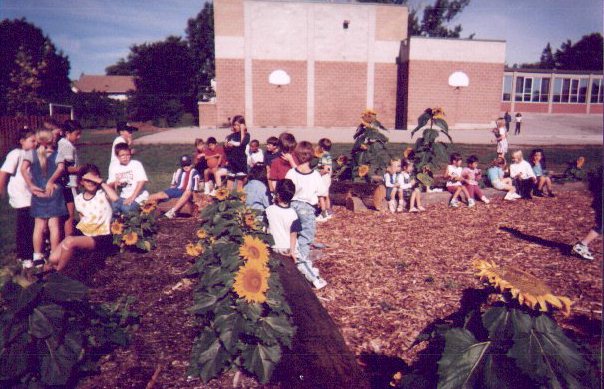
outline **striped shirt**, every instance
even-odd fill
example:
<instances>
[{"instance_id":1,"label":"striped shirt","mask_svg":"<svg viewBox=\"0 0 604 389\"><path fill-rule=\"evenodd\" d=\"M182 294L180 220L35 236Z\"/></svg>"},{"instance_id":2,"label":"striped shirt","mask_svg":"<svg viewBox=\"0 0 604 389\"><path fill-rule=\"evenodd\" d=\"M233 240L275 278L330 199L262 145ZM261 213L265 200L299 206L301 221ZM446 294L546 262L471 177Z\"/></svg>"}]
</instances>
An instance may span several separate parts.
<instances>
[{"instance_id":1,"label":"striped shirt","mask_svg":"<svg viewBox=\"0 0 604 389\"><path fill-rule=\"evenodd\" d=\"M173 174L171 186L179 189L184 191L189 190L195 191L199 190L199 184L201 179L200 175L196 169L192 168L188 171L186 171L180 168Z\"/></svg>"}]
</instances>

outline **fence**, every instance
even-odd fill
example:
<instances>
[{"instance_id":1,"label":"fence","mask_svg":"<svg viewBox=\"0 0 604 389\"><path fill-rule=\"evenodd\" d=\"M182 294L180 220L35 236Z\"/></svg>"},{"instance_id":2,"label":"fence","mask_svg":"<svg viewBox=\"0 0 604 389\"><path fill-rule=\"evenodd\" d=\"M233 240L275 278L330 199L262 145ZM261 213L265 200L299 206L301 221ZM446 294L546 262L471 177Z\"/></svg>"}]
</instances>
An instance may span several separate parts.
<instances>
[{"instance_id":1,"label":"fence","mask_svg":"<svg viewBox=\"0 0 604 389\"><path fill-rule=\"evenodd\" d=\"M41 128L45 120L50 118L50 116L22 116L18 117L0 116L0 155L4 156L7 152L15 146L17 141L19 130L25 126L32 129ZM69 114L58 114L51 117L56 121L60 123L71 118Z\"/></svg>"}]
</instances>

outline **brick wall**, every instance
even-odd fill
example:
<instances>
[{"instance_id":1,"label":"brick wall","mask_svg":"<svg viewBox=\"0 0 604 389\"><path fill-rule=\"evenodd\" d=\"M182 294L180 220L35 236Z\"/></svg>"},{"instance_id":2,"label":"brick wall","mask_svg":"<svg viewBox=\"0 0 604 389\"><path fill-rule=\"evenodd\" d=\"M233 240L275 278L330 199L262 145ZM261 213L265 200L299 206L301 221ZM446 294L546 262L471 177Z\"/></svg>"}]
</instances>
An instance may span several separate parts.
<instances>
[{"instance_id":1,"label":"brick wall","mask_svg":"<svg viewBox=\"0 0 604 389\"><path fill-rule=\"evenodd\" d=\"M511 112L511 102L501 102L500 109L501 112Z\"/></svg>"},{"instance_id":2,"label":"brick wall","mask_svg":"<svg viewBox=\"0 0 604 389\"><path fill-rule=\"evenodd\" d=\"M552 113L563 113L576 114L587 113L587 104L562 104L558 103L552 105Z\"/></svg>"},{"instance_id":3,"label":"brick wall","mask_svg":"<svg viewBox=\"0 0 604 389\"><path fill-rule=\"evenodd\" d=\"M361 112L366 108L367 96L367 63L341 62L315 62L315 125L321 127L341 127L358 125Z\"/></svg>"},{"instance_id":4,"label":"brick wall","mask_svg":"<svg viewBox=\"0 0 604 389\"><path fill-rule=\"evenodd\" d=\"M374 102L373 107L378 113L378 118L383 125L391 129L395 127L396 112L397 106L397 78L398 64L382 64L378 63L375 64L374 91Z\"/></svg>"},{"instance_id":5,"label":"brick wall","mask_svg":"<svg viewBox=\"0 0 604 389\"><path fill-rule=\"evenodd\" d=\"M528 103L516 102L514 108L514 112L521 112L542 113L548 113L548 103Z\"/></svg>"},{"instance_id":6,"label":"brick wall","mask_svg":"<svg viewBox=\"0 0 604 389\"><path fill-rule=\"evenodd\" d=\"M244 59L216 59L215 63L216 69L216 78L217 82L216 87L216 119L219 125L227 121L228 118L238 114L245 114L245 92L244 69Z\"/></svg>"},{"instance_id":7,"label":"brick wall","mask_svg":"<svg viewBox=\"0 0 604 389\"><path fill-rule=\"evenodd\" d=\"M253 84L253 98L254 126L305 126L307 122L307 67L305 61L252 60ZM291 78L291 84L278 87L267 82L271 72L279 69L284 70Z\"/></svg>"},{"instance_id":8,"label":"brick wall","mask_svg":"<svg viewBox=\"0 0 604 389\"><path fill-rule=\"evenodd\" d=\"M501 79L503 75L504 64L411 60L409 64L409 86L405 99L408 104L408 127L413 128L419 115L428 107L442 107L447 114L446 119L450 126L458 123L487 125L500 115L501 101ZM448 85L448 76L455 71L462 71L468 75L470 82L470 86L456 90Z\"/></svg>"},{"instance_id":9,"label":"brick wall","mask_svg":"<svg viewBox=\"0 0 604 389\"><path fill-rule=\"evenodd\" d=\"M204 102L198 104L199 117L199 121L200 127L213 127L217 126L217 119L216 115L217 111L216 110L217 108L215 103Z\"/></svg>"},{"instance_id":10,"label":"brick wall","mask_svg":"<svg viewBox=\"0 0 604 389\"><path fill-rule=\"evenodd\" d=\"M593 114L602 114L604 111L604 105L602 104L591 104L590 109L590 113Z\"/></svg>"}]
</instances>

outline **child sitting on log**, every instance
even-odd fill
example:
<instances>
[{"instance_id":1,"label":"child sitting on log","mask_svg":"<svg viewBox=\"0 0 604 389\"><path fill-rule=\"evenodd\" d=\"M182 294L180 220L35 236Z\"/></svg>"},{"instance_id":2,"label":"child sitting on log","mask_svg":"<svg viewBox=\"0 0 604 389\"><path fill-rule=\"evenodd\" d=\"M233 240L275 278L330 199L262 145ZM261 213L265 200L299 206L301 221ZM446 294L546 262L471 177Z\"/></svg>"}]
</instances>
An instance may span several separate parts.
<instances>
[{"instance_id":1,"label":"child sitting on log","mask_svg":"<svg viewBox=\"0 0 604 389\"><path fill-rule=\"evenodd\" d=\"M149 196L148 201L153 201L157 202L172 199L178 199L172 208L167 211L164 215L166 218L171 219L175 217L177 212L191 199L193 192L199 189L200 175L192 165L192 158L188 155L182 155L180 159L180 168L174 173L170 187L163 191L152 194Z\"/></svg>"},{"instance_id":2,"label":"child sitting on log","mask_svg":"<svg viewBox=\"0 0 604 389\"><path fill-rule=\"evenodd\" d=\"M532 168L530 164L523 159L523 154L521 150L517 150L512 155L512 162L510 166L510 175L519 194L523 199L532 199L531 192L537 180Z\"/></svg>"},{"instance_id":3,"label":"child sitting on log","mask_svg":"<svg viewBox=\"0 0 604 389\"><path fill-rule=\"evenodd\" d=\"M414 168L414 162L408 159L404 159L402 163L402 171L400 179L400 188L402 191L402 198L409 203L409 212L413 213L416 212L422 212L426 210L421 203L421 191L417 184L416 180L412 176Z\"/></svg>"},{"instance_id":4,"label":"child sitting on log","mask_svg":"<svg viewBox=\"0 0 604 389\"><path fill-rule=\"evenodd\" d=\"M445 178L447 179L446 188L453 195L450 201L450 207L459 207L459 201L458 199L463 192L468 200L468 206L474 206L474 200L470 198L468 191L462 184L463 179L462 175L462 156L458 153L452 153L450 156L450 164L446 167Z\"/></svg>"},{"instance_id":5,"label":"child sitting on log","mask_svg":"<svg viewBox=\"0 0 604 389\"><path fill-rule=\"evenodd\" d=\"M391 159L384 175L384 181L386 188L386 198L390 212L393 213L398 212L402 212L404 207L404 202L401 187L400 189L401 181L401 161L398 159ZM398 198L398 208L397 205L397 196Z\"/></svg>"},{"instance_id":6,"label":"child sitting on log","mask_svg":"<svg viewBox=\"0 0 604 389\"><path fill-rule=\"evenodd\" d=\"M463 184L469 194L468 200L468 204L470 207L475 204L474 199L479 199L486 204L490 204L490 200L484 195L479 185L479 182L481 178L481 170L477 168L479 160L475 155L471 155L466 159L467 167L463 168L462 174L463 180Z\"/></svg>"}]
</instances>

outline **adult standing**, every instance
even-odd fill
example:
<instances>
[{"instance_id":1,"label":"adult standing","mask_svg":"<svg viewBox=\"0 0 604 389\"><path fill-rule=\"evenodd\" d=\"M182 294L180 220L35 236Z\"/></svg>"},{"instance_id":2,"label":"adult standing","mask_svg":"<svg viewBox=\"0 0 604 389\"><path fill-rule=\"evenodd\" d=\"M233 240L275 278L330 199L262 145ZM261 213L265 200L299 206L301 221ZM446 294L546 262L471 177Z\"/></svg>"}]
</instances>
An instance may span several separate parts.
<instances>
[{"instance_id":1,"label":"adult standing","mask_svg":"<svg viewBox=\"0 0 604 389\"><path fill-rule=\"evenodd\" d=\"M520 135L521 127L522 117L521 113L518 112L515 116L515 135Z\"/></svg>"},{"instance_id":2,"label":"adult standing","mask_svg":"<svg viewBox=\"0 0 604 389\"><path fill-rule=\"evenodd\" d=\"M509 132L510 130L510 124L512 120L512 118L508 111L506 111L504 115L505 124L506 130L506 132Z\"/></svg>"}]
</instances>

